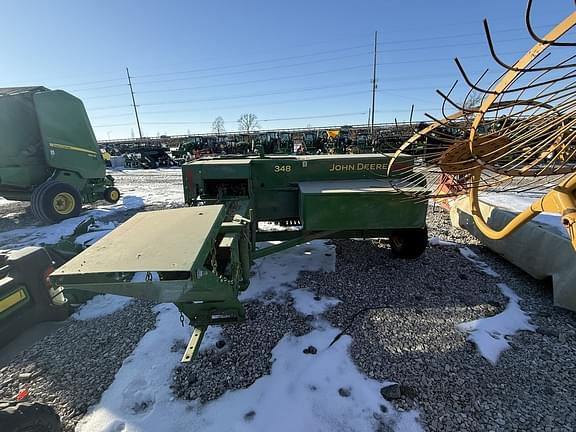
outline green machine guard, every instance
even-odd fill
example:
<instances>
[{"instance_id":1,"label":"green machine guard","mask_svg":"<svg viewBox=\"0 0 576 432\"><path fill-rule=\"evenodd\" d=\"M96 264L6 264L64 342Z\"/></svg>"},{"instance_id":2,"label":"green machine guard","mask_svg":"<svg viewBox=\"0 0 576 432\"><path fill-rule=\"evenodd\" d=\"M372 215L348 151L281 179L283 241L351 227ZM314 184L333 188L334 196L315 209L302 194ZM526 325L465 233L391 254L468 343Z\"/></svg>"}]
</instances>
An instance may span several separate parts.
<instances>
[{"instance_id":1,"label":"green machine guard","mask_svg":"<svg viewBox=\"0 0 576 432\"><path fill-rule=\"evenodd\" d=\"M240 322L244 319L244 309L238 299L238 292L248 286L250 259L250 221L242 216L248 213L247 202L236 202L233 215L228 205L213 205L138 213L85 251L62 266L50 276L52 283L65 289L76 289L134 297L164 303L174 303L195 328L182 361L191 361L197 352L204 333L209 325ZM145 273L144 281L133 281L137 273Z\"/></svg>"}]
</instances>

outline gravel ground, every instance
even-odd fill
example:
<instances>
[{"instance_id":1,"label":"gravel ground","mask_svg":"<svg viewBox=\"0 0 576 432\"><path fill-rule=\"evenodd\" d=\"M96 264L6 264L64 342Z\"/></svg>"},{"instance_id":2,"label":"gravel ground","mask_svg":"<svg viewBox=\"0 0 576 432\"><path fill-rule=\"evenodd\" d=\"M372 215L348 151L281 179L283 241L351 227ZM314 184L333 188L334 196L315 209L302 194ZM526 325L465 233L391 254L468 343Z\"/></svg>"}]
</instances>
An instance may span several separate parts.
<instances>
[{"instance_id":1,"label":"gravel ground","mask_svg":"<svg viewBox=\"0 0 576 432\"><path fill-rule=\"evenodd\" d=\"M576 409L573 398L576 385L575 314L553 307L550 288L544 283L535 281L483 247L471 246L473 250L502 277L491 277L479 271L474 264L463 258L455 247L430 248L416 261L393 260L388 247L375 247L367 242L341 241L337 244L337 271L332 274L307 274L301 281L302 286L318 286L319 281L324 288L320 293L345 300L327 313L329 320L339 327L345 327L354 312L365 307L385 306L361 315L355 320L349 332L353 338L351 353L356 363L368 376L381 380L386 379L400 383L403 397L395 402L402 409L418 408L428 431L517 431L573 430L576 425ZM455 327L458 323L496 314L503 310L507 301L495 284L505 282L522 298L521 307L532 316L532 321L538 328L537 333L523 332L510 339L512 348L503 354L496 366L488 363ZM474 244L468 233L451 228L446 212L439 210L429 214L430 235L461 243Z\"/></svg>"},{"instance_id":2,"label":"gravel ground","mask_svg":"<svg viewBox=\"0 0 576 432\"><path fill-rule=\"evenodd\" d=\"M394 402L399 409L419 409L426 430L433 431L534 431L573 430L576 426L574 399L576 384L576 314L553 307L551 288L544 282L535 281L482 246L468 233L451 227L446 213L438 208L429 212L430 235L468 246L502 276L487 276L451 246L431 247L419 259L406 261L393 258L388 246L367 241L335 240L337 251L336 273L302 273L297 285L343 301L324 315L334 325L344 329L353 314L363 308L375 308L358 315L347 332L353 337L351 354L358 367L371 378L400 382L402 396ZM148 303L134 301L129 307L110 316L86 322L69 321L55 333L21 354L0 372L0 398L11 397L24 385L32 391L35 399L55 405L69 431L109 385L122 362L130 353L144 333L153 327L155 318ZM246 387L271 370L271 350L285 333L304 334L310 330L308 318L298 313L289 300L284 304L253 302L247 304L247 320L243 325L225 327L222 334L223 347L205 350L195 362L175 369L173 390L177 398L207 401L218 397L226 390ZM521 307L532 316L537 332L523 332L510 339L511 349L505 352L495 366L486 361L455 327L458 323L500 313L508 302L497 287L496 283L506 283L522 298ZM116 175L119 185L124 180L130 188L137 177ZM183 351L186 341L181 341L173 349ZM153 178L155 184L163 182L161 178Z\"/></svg>"},{"instance_id":3,"label":"gravel ground","mask_svg":"<svg viewBox=\"0 0 576 432\"><path fill-rule=\"evenodd\" d=\"M300 337L311 330L309 323L304 316L296 312L290 300L285 304L254 302L246 303L246 322L235 326L224 326L221 341L225 343L223 348L216 347L200 353L197 359L190 363L179 367L174 372L174 382L172 387L176 396L182 399L198 399L203 402L217 398L228 390L248 387L261 376L269 374L272 366L271 359L271 351L285 334L290 333ZM184 351L187 341L183 341L179 348Z\"/></svg>"},{"instance_id":4,"label":"gravel ground","mask_svg":"<svg viewBox=\"0 0 576 432\"><path fill-rule=\"evenodd\" d=\"M0 371L0 399L12 399L22 387L30 392L32 400L48 404L54 407L60 416L66 432L71 431L90 406L98 402L102 394L113 381L115 375L124 360L134 349L142 337L155 326L155 315L151 310L150 302L134 301L122 310L107 316L91 320L83 321L67 320L65 325L30 348L22 352Z\"/></svg>"}]
</instances>

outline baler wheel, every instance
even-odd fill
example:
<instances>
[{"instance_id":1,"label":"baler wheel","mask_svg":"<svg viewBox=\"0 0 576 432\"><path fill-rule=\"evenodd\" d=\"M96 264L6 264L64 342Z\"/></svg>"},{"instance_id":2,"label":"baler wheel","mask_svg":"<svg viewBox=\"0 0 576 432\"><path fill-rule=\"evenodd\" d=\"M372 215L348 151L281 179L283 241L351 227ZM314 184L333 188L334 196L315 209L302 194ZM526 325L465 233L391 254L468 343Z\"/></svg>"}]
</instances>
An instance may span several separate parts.
<instances>
[{"instance_id":1,"label":"baler wheel","mask_svg":"<svg viewBox=\"0 0 576 432\"><path fill-rule=\"evenodd\" d=\"M66 219L79 216L82 206L82 198L77 190L71 185L66 183L54 181L49 181L39 187L33 204L36 208L36 212L40 218L47 222L59 222Z\"/></svg>"},{"instance_id":2,"label":"baler wheel","mask_svg":"<svg viewBox=\"0 0 576 432\"><path fill-rule=\"evenodd\" d=\"M36 218L41 219L45 219L41 212L41 197L46 186L52 182L48 181L43 183L37 187L32 191L31 198L31 207L32 213Z\"/></svg>"},{"instance_id":3,"label":"baler wheel","mask_svg":"<svg viewBox=\"0 0 576 432\"><path fill-rule=\"evenodd\" d=\"M428 236L426 227L421 229L404 229L395 231L394 233L390 235L390 244L392 252L397 258L411 259L419 257L424 252L428 242Z\"/></svg>"},{"instance_id":4,"label":"baler wheel","mask_svg":"<svg viewBox=\"0 0 576 432\"><path fill-rule=\"evenodd\" d=\"M104 199L109 203L114 204L118 202L120 198L120 192L117 188L113 187L109 187L104 190Z\"/></svg>"}]
</instances>

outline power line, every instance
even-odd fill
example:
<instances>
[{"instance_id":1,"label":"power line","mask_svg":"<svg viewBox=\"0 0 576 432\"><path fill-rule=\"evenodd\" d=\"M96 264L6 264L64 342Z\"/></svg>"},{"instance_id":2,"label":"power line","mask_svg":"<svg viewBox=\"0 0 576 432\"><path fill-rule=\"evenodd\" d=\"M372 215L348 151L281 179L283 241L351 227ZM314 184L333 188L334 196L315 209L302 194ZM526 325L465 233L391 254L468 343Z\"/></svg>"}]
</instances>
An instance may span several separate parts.
<instances>
[{"instance_id":1,"label":"power line","mask_svg":"<svg viewBox=\"0 0 576 432\"><path fill-rule=\"evenodd\" d=\"M150 106L184 104L217 101L242 99L247 98L270 96L305 92L330 89L336 88L351 87L362 85L362 82L355 81L355 82L340 83L340 84L326 86L312 87L271 92L255 94L242 95L218 98L211 98L188 100L183 100L167 101L148 103L141 103L137 106ZM92 108L91 111L120 108L125 108L130 105L119 105L115 106Z\"/></svg>"},{"instance_id":2,"label":"power line","mask_svg":"<svg viewBox=\"0 0 576 432\"><path fill-rule=\"evenodd\" d=\"M231 68L256 65L261 64L267 64L275 62L281 62L287 60L292 60L301 58L312 57L338 52L354 50L360 48L366 48L372 46L369 44L365 44L352 47L324 51L294 56L275 58L239 64L233 65L221 66L180 71L168 72L151 74L139 75L132 78L142 78L160 76L191 73L198 72L206 72L225 68L227 69Z\"/></svg>"},{"instance_id":3,"label":"power line","mask_svg":"<svg viewBox=\"0 0 576 432\"><path fill-rule=\"evenodd\" d=\"M242 65L259 64L264 64L276 61L284 61L288 59L304 58L313 56L345 51L372 46L369 44L362 44L354 46L330 50L319 51L314 53L303 54L296 56L282 57L275 59L269 59L242 64L217 67L215 68L222 68L241 67ZM479 31L472 33L465 33L442 36L435 36L420 38L389 40L379 42L378 46L385 46L390 45L397 46L398 44L436 40L453 39L472 36L478 36L483 34ZM109 82L125 82L124 78L115 78L111 79L66 83L54 85L54 87L70 87L104 83ZM419 50L423 49L464 46L480 44L484 42L475 42L471 43L462 43L456 44L425 47L405 48L398 48L393 51ZM206 68L202 69L198 69L139 75L132 78L137 78L157 76L162 76L168 74L190 73L196 71L209 70ZM522 26L517 28L501 29L493 31L494 34L507 33L525 30ZM516 38L514 39L503 39L498 41L499 43L518 40L522 38ZM554 24L535 26L535 28L540 29L548 28ZM107 74L116 74L114 71ZM327 43L332 41L321 42ZM308 46L311 44L301 45ZM213 68L208 69L213 71Z\"/></svg>"},{"instance_id":4,"label":"power line","mask_svg":"<svg viewBox=\"0 0 576 432\"><path fill-rule=\"evenodd\" d=\"M279 66L273 66L265 68L261 68L235 72L227 72L197 77L191 77L149 81L144 81L137 84L141 85L167 82L195 80L200 79L243 74L262 71L313 64L323 61L311 61L294 64ZM417 64L450 61L452 60L446 57L436 57L438 58L420 59L401 61L394 61L378 63L377 66L391 66L405 64ZM102 89L122 87L126 87L128 84L73 90L76 91L89 91L98 89ZM461 59L490 58L491 54L480 54L482 55L464 56L458 57ZM524 51L511 51L499 53L502 55L507 55L524 53ZM190 90L213 87L211 86L197 86L199 87L183 88L179 90ZM363 65L361 66L351 66L349 70L358 69L371 66L372 65ZM135 93L150 93L161 92L161 90L146 90ZM253 80L257 82L276 80L274 79L265 79L263 80ZM317 74L331 73L327 71L322 71ZM167 91L178 91L175 89L167 89ZM382 50L377 53L384 53ZM288 76L281 78L288 79ZM335 58L329 60L338 60ZM348 68L342 68L343 71ZM230 86L235 84L226 84ZM304 76L308 74L300 74ZM315 72L309 75L316 74ZM217 88L217 85L212 86Z\"/></svg>"},{"instance_id":5,"label":"power line","mask_svg":"<svg viewBox=\"0 0 576 432\"><path fill-rule=\"evenodd\" d=\"M265 122L301 120L338 117L351 116L366 115L366 112L356 112L352 113L343 113L337 114L319 115L315 115L299 117L276 118L268 119L258 119L259 122ZM147 122L147 124L156 125L174 125L187 124L191 125L196 124L212 124L212 121L194 122L182 121L180 122ZM228 121L228 123L233 122L235 123L237 121Z\"/></svg>"},{"instance_id":6,"label":"power line","mask_svg":"<svg viewBox=\"0 0 576 432\"><path fill-rule=\"evenodd\" d=\"M352 112L350 113L344 113L320 115L316 115L296 117L275 118L265 119L258 119L259 122L276 122L313 119L329 118L357 116L365 116L368 112ZM212 124L212 121L181 121L177 122L147 122L148 125L191 125ZM132 123L121 123L117 124L95 125L94 128L109 127L119 127L132 125ZM407 112L412 110L405 109L407 110L378 110L375 112L390 112L394 113L401 112ZM425 109L415 110L421 112L426 111ZM236 121L228 121L228 123L232 122Z\"/></svg>"},{"instance_id":7,"label":"power line","mask_svg":"<svg viewBox=\"0 0 576 432\"><path fill-rule=\"evenodd\" d=\"M434 87L441 88L452 85L452 82L445 82L441 83L435 83L435 86L398 87L378 88L377 93L386 93L393 96L407 98L417 100L408 96L403 96L392 92L401 91L424 90L432 90ZM185 113L191 111L187 109L188 110L173 110L151 111L140 111L143 114ZM117 114L110 114L91 117L93 119L97 119L132 116L134 113L119 113ZM210 109L216 110L228 108L229 106L225 107L211 107ZM197 108L194 112L206 110L204 108ZM394 80L387 79L387 83ZM437 74L440 76L444 76L444 74Z\"/></svg>"},{"instance_id":8,"label":"power line","mask_svg":"<svg viewBox=\"0 0 576 432\"><path fill-rule=\"evenodd\" d=\"M259 122L276 122L302 120L342 117L364 116L368 113L364 112L341 113L337 114L314 115L298 117L285 117L265 119L258 119ZM212 124L212 121L181 121L177 122L146 122L150 125L193 125ZM117 123L115 124L110 124L91 126L95 128L131 126L133 123ZM383 113L393 113L408 112L413 111L410 109L402 109L398 110L376 110L376 112ZM414 111L423 112L431 109L429 108L425 108L421 109L417 109Z\"/></svg>"}]
</instances>

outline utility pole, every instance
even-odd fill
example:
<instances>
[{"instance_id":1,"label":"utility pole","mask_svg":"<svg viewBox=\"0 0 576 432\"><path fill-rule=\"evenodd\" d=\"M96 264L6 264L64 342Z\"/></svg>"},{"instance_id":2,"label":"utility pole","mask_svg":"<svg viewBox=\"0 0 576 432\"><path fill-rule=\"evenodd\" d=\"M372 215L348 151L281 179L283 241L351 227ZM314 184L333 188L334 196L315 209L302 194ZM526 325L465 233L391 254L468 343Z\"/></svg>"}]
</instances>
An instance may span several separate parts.
<instances>
[{"instance_id":1,"label":"utility pole","mask_svg":"<svg viewBox=\"0 0 576 432\"><path fill-rule=\"evenodd\" d=\"M374 145L375 141L374 132L374 125L375 103L375 98L377 85L376 81L377 49L377 36L378 32L375 30L374 37L374 51L373 68L372 91L372 101L371 112L370 129L372 144Z\"/></svg>"},{"instance_id":2,"label":"utility pole","mask_svg":"<svg viewBox=\"0 0 576 432\"><path fill-rule=\"evenodd\" d=\"M131 82L131 79L128 68L126 68L127 75L131 94L133 105L134 110L140 139L142 139L142 134L136 105L135 100L134 94Z\"/></svg>"}]
</instances>

